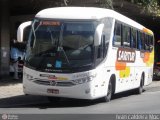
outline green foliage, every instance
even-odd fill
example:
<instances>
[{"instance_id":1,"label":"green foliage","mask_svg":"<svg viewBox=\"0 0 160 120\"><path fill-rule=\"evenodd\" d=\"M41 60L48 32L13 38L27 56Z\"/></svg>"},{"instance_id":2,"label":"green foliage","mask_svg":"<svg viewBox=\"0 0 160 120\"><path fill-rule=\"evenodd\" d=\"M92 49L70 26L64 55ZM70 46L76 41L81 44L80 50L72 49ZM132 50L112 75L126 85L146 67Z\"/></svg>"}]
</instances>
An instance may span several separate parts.
<instances>
[{"instance_id":1,"label":"green foliage","mask_svg":"<svg viewBox=\"0 0 160 120\"><path fill-rule=\"evenodd\" d=\"M127 0L130 2L137 4L141 6L143 6L143 12L147 12L154 15L159 16L160 16L160 1L158 0Z\"/></svg>"},{"instance_id":2,"label":"green foliage","mask_svg":"<svg viewBox=\"0 0 160 120\"><path fill-rule=\"evenodd\" d=\"M104 8L108 8L113 9L113 5L112 0L98 0L101 2L100 6Z\"/></svg>"}]
</instances>

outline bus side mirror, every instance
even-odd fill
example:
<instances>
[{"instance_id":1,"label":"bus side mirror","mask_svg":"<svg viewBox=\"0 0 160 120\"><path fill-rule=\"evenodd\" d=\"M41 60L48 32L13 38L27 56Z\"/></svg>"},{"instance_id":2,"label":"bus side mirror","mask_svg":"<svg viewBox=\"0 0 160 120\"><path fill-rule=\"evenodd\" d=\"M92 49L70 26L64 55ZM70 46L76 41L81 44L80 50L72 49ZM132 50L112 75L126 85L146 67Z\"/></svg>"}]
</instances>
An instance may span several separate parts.
<instances>
[{"instance_id":1,"label":"bus side mirror","mask_svg":"<svg viewBox=\"0 0 160 120\"><path fill-rule=\"evenodd\" d=\"M99 46L101 43L101 38L104 25L105 24L99 24L96 29L94 39L95 37L94 42L95 47L96 46Z\"/></svg>"},{"instance_id":2,"label":"bus side mirror","mask_svg":"<svg viewBox=\"0 0 160 120\"><path fill-rule=\"evenodd\" d=\"M29 22L25 22L21 24L18 28L17 33L17 41L20 42L24 42L24 40L29 34L27 29L31 26L31 21L27 21Z\"/></svg>"}]
</instances>

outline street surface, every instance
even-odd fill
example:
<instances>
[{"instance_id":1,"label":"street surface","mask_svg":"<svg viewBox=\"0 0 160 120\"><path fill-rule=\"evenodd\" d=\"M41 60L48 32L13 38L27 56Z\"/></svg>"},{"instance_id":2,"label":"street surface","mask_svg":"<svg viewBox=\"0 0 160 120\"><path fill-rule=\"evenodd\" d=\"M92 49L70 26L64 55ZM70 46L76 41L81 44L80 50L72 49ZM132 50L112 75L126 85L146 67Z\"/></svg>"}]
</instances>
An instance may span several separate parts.
<instances>
[{"instance_id":1,"label":"street surface","mask_svg":"<svg viewBox=\"0 0 160 120\"><path fill-rule=\"evenodd\" d=\"M140 95L135 94L132 90L128 93L123 93L115 95L113 99L108 103L104 103L97 100L92 101L86 100L64 99L63 99L57 104L51 104L45 96L32 96L30 95L26 96L23 94L21 80L16 81L14 80L6 82L2 80L4 82L0 82L0 113L25 114L37 113L44 114L114 114L135 113L143 114L148 113L153 114L160 113L160 81L153 81L149 86L145 87L145 88L144 92Z\"/></svg>"}]
</instances>

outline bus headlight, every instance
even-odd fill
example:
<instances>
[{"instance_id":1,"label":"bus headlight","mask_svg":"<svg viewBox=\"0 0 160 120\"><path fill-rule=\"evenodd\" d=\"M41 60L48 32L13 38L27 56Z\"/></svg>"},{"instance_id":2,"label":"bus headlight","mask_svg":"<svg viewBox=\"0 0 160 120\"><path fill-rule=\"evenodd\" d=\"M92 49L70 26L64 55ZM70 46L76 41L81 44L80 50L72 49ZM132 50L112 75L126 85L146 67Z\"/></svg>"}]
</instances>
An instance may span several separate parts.
<instances>
[{"instance_id":1,"label":"bus headlight","mask_svg":"<svg viewBox=\"0 0 160 120\"><path fill-rule=\"evenodd\" d=\"M28 80L33 80L33 76L30 75L26 73L24 73L24 77Z\"/></svg>"},{"instance_id":2,"label":"bus headlight","mask_svg":"<svg viewBox=\"0 0 160 120\"><path fill-rule=\"evenodd\" d=\"M32 76L28 74L27 73L26 78L29 80L33 80L33 76Z\"/></svg>"},{"instance_id":3,"label":"bus headlight","mask_svg":"<svg viewBox=\"0 0 160 120\"><path fill-rule=\"evenodd\" d=\"M71 81L76 84L81 84L89 82L93 80L96 76L97 75L92 75L87 77L86 77L73 80Z\"/></svg>"}]
</instances>

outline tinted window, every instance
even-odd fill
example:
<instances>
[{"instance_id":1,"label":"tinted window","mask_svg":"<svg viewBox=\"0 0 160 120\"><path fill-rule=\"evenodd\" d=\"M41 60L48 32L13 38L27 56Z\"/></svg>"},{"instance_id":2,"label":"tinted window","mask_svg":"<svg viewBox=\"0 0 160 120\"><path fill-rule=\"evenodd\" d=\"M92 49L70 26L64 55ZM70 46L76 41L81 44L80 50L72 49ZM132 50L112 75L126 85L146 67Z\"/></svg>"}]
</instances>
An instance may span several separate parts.
<instances>
[{"instance_id":1,"label":"tinted window","mask_svg":"<svg viewBox=\"0 0 160 120\"><path fill-rule=\"evenodd\" d=\"M123 37L123 46L130 47L130 27L128 27L124 25L123 28L123 35L122 33Z\"/></svg>"},{"instance_id":2,"label":"tinted window","mask_svg":"<svg viewBox=\"0 0 160 120\"><path fill-rule=\"evenodd\" d=\"M121 46L121 24L120 23L116 23L115 26L114 32L113 43L114 46Z\"/></svg>"},{"instance_id":3,"label":"tinted window","mask_svg":"<svg viewBox=\"0 0 160 120\"><path fill-rule=\"evenodd\" d=\"M144 50L144 37L143 32L142 34L139 30L138 35L137 44L137 48L140 50Z\"/></svg>"},{"instance_id":4,"label":"tinted window","mask_svg":"<svg viewBox=\"0 0 160 120\"><path fill-rule=\"evenodd\" d=\"M149 36L148 40L149 38L149 50L152 51L153 49L153 36Z\"/></svg>"},{"instance_id":5,"label":"tinted window","mask_svg":"<svg viewBox=\"0 0 160 120\"><path fill-rule=\"evenodd\" d=\"M145 34L143 33L141 33L142 46L142 50L146 49L145 48Z\"/></svg>"},{"instance_id":6,"label":"tinted window","mask_svg":"<svg viewBox=\"0 0 160 120\"><path fill-rule=\"evenodd\" d=\"M136 48L137 40L137 29L136 31L133 27L131 30L131 46L132 48Z\"/></svg>"},{"instance_id":7,"label":"tinted window","mask_svg":"<svg viewBox=\"0 0 160 120\"><path fill-rule=\"evenodd\" d=\"M146 50L150 50L149 45L149 35L145 35L145 47L144 45L145 49Z\"/></svg>"}]
</instances>

